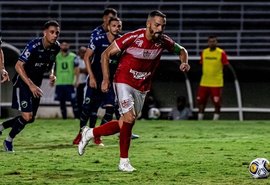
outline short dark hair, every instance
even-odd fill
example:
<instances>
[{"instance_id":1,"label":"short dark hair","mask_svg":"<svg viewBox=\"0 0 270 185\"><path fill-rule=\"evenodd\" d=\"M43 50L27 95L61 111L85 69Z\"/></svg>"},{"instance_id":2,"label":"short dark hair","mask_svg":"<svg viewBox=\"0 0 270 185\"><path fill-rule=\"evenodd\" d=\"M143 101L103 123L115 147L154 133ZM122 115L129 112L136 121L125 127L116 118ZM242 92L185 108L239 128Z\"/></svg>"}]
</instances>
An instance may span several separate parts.
<instances>
[{"instance_id":1,"label":"short dark hair","mask_svg":"<svg viewBox=\"0 0 270 185\"><path fill-rule=\"evenodd\" d=\"M43 27L44 30L47 29L51 26L60 27L59 23L55 20L50 20L46 22Z\"/></svg>"},{"instance_id":2,"label":"short dark hair","mask_svg":"<svg viewBox=\"0 0 270 185\"><path fill-rule=\"evenodd\" d=\"M208 39L217 39L217 36L215 35L210 35L209 34Z\"/></svg>"},{"instance_id":3,"label":"short dark hair","mask_svg":"<svg viewBox=\"0 0 270 185\"><path fill-rule=\"evenodd\" d=\"M154 18L152 17L158 16L164 18L166 18L166 15L162 13L162 12L158 10L153 10L155 11L150 12L148 16L149 17Z\"/></svg>"},{"instance_id":4,"label":"short dark hair","mask_svg":"<svg viewBox=\"0 0 270 185\"><path fill-rule=\"evenodd\" d=\"M103 13L103 16L111 14L114 16L117 16L117 10L116 10L113 8L106 8Z\"/></svg>"},{"instance_id":5,"label":"short dark hair","mask_svg":"<svg viewBox=\"0 0 270 185\"><path fill-rule=\"evenodd\" d=\"M117 21L121 22L121 19L117 17L112 17L111 19L110 17L109 24L113 21Z\"/></svg>"}]
</instances>

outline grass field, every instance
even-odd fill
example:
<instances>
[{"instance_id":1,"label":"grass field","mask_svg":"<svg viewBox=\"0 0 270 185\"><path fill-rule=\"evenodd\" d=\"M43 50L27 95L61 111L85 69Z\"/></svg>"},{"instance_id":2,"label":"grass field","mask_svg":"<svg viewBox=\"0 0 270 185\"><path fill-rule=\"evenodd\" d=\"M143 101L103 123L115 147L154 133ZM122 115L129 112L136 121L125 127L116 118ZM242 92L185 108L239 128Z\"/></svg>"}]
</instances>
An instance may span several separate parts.
<instances>
[{"instance_id":1,"label":"grass field","mask_svg":"<svg viewBox=\"0 0 270 185\"><path fill-rule=\"evenodd\" d=\"M139 134L140 138L132 141L130 152L130 160L137 171L133 173L124 173L117 170L119 158L118 136L113 136L103 137L103 141L106 146L102 148L92 145L88 146L85 155L81 156L77 155L77 147L71 145L73 139L77 134L79 122L75 120L44 120L38 119L35 123L27 126L19 136L14 140L15 153L11 153L1 152L0 173L1 178L0 184L29 184L33 185L42 184L63 184L67 185L88 184L138 184L142 185L147 184L167 185L174 184L188 185L193 184L202 184L206 185L215 184L233 185L254 184L270 184L270 179L252 179L248 171L249 162L258 157L270 158L269 136L268 133L270 129L270 121L247 121L243 122L233 121L220 121L216 122L210 121L178 121L137 121L134 129L134 133ZM1 137L1 143L9 132L6 129Z\"/></svg>"}]
</instances>

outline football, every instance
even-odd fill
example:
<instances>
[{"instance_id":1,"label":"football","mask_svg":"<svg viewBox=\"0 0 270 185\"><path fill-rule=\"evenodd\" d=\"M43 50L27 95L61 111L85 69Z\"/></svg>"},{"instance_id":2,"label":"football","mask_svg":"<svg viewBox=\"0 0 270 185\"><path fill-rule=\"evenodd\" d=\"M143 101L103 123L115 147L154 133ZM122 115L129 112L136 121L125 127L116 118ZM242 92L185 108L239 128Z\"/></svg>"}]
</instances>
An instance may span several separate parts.
<instances>
[{"instance_id":1,"label":"football","mask_svg":"<svg viewBox=\"0 0 270 185\"><path fill-rule=\"evenodd\" d=\"M148 114L148 118L151 119L158 119L159 118L161 114L158 108L151 108L150 110L149 108Z\"/></svg>"},{"instance_id":2,"label":"football","mask_svg":"<svg viewBox=\"0 0 270 185\"><path fill-rule=\"evenodd\" d=\"M270 170L270 166L269 161L265 158L257 158L252 161L251 162L249 166L249 171L253 178L258 179L263 178L267 178L269 175Z\"/></svg>"}]
</instances>

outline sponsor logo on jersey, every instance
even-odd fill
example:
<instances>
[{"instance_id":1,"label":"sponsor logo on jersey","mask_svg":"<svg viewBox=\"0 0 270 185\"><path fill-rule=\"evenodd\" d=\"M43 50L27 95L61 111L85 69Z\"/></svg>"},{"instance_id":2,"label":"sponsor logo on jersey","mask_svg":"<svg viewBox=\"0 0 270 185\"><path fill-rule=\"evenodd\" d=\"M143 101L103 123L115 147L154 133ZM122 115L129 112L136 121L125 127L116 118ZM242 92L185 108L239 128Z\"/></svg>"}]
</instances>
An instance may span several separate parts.
<instances>
[{"instance_id":1,"label":"sponsor logo on jersey","mask_svg":"<svg viewBox=\"0 0 270 185\"><path fill-rule=\"evenodd\" d=\"M133 78L140 80L141 80L144 79L142 80L146 79L150 74L151 76L151 72L139 72L135 70L131 69L130 70L129 72L132 74L133 74Z\"/></svg>"}]
</instances>

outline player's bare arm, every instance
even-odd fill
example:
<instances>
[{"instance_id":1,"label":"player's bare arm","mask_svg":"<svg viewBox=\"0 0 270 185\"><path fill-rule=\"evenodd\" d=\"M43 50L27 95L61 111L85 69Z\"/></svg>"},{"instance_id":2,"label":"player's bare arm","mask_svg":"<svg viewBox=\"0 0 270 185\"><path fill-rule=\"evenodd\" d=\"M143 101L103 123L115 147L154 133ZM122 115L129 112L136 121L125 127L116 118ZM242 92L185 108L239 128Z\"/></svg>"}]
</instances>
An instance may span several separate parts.
<instances>
[{"instance_id":1,"label":"player's bare arm","mask_svg":"<svg viewBox=\"0 0 270 185\"><path fill-rule=\"evenodd\" d=\"M179 58L181 62L180 67L179 67L181 71L186 72L190 70L190 67L188 63L188 54L187 50L183 47L176 43L174 45L174 53L180 56L179 57Z\"/></svg>"},{"instance_id":2,"label":"player's bare arm","mask_svg":"<svg viewBox=\"0 0 270 185\"><path fill-rule=\"evenodd\" d=\"M54 71L55 67L55 63L54 63L50 71L49 79L50 81L50 85L53 86L54 86L56 79L56 77Z\"/></svg>"},{"instance_id":3,"label":"player's bare arm","mask_svg":"<svg viewBox=\"0 0 270 185\"><path fill-rule=\"evenodd\" d=\"M101 65L103 77L103 82L102 80L101 88L102 92L107 92L109 88L110 82L110 81L109 62L110 56L114 55L120 51L120 50L114 41L102 54L101 57Z\"/></svg>"},{"instance_id":4,"label":"player's bare arm","mask_svg":"<svg viewBox=\"0 0 270 185\"><path fill-rule=\"evenodd\" d=\"M24 65L25 63L19 60L18 60L15 66L15 69L20 76L22 80L26 83L33 94L34 97L37 98L41 97L43 94L42 90L32 82L32 81L27 75L24 69Z\"/></svg>"},{"instance_id":5,"label":"player's bare arm","mask_svg":"<svg viewBox=\"0 0 270 185\"><path fill-rule=\"evenodd\" d=\"M89 86L92 88L97 88L97 83L93 72L91 67L91 63L90 59L91 59L94 53L94 51L89 48L88 47L84 56L84 60L87 72L88 72L89 78Z\"/></svg>"},{"instance_id":6,"label":"player's bare arm","mask_svg":"<svg viewBox=\"0 0 270 185\"><path fill-rule=\"evenodd\" d=\"M2 77L1 83L5 82L6 81L10 81L10 79L8 73L5 69L4 62L4 55L2 50L0 47L0 69L1 79Z\"/></svg>"}]
</instances>

